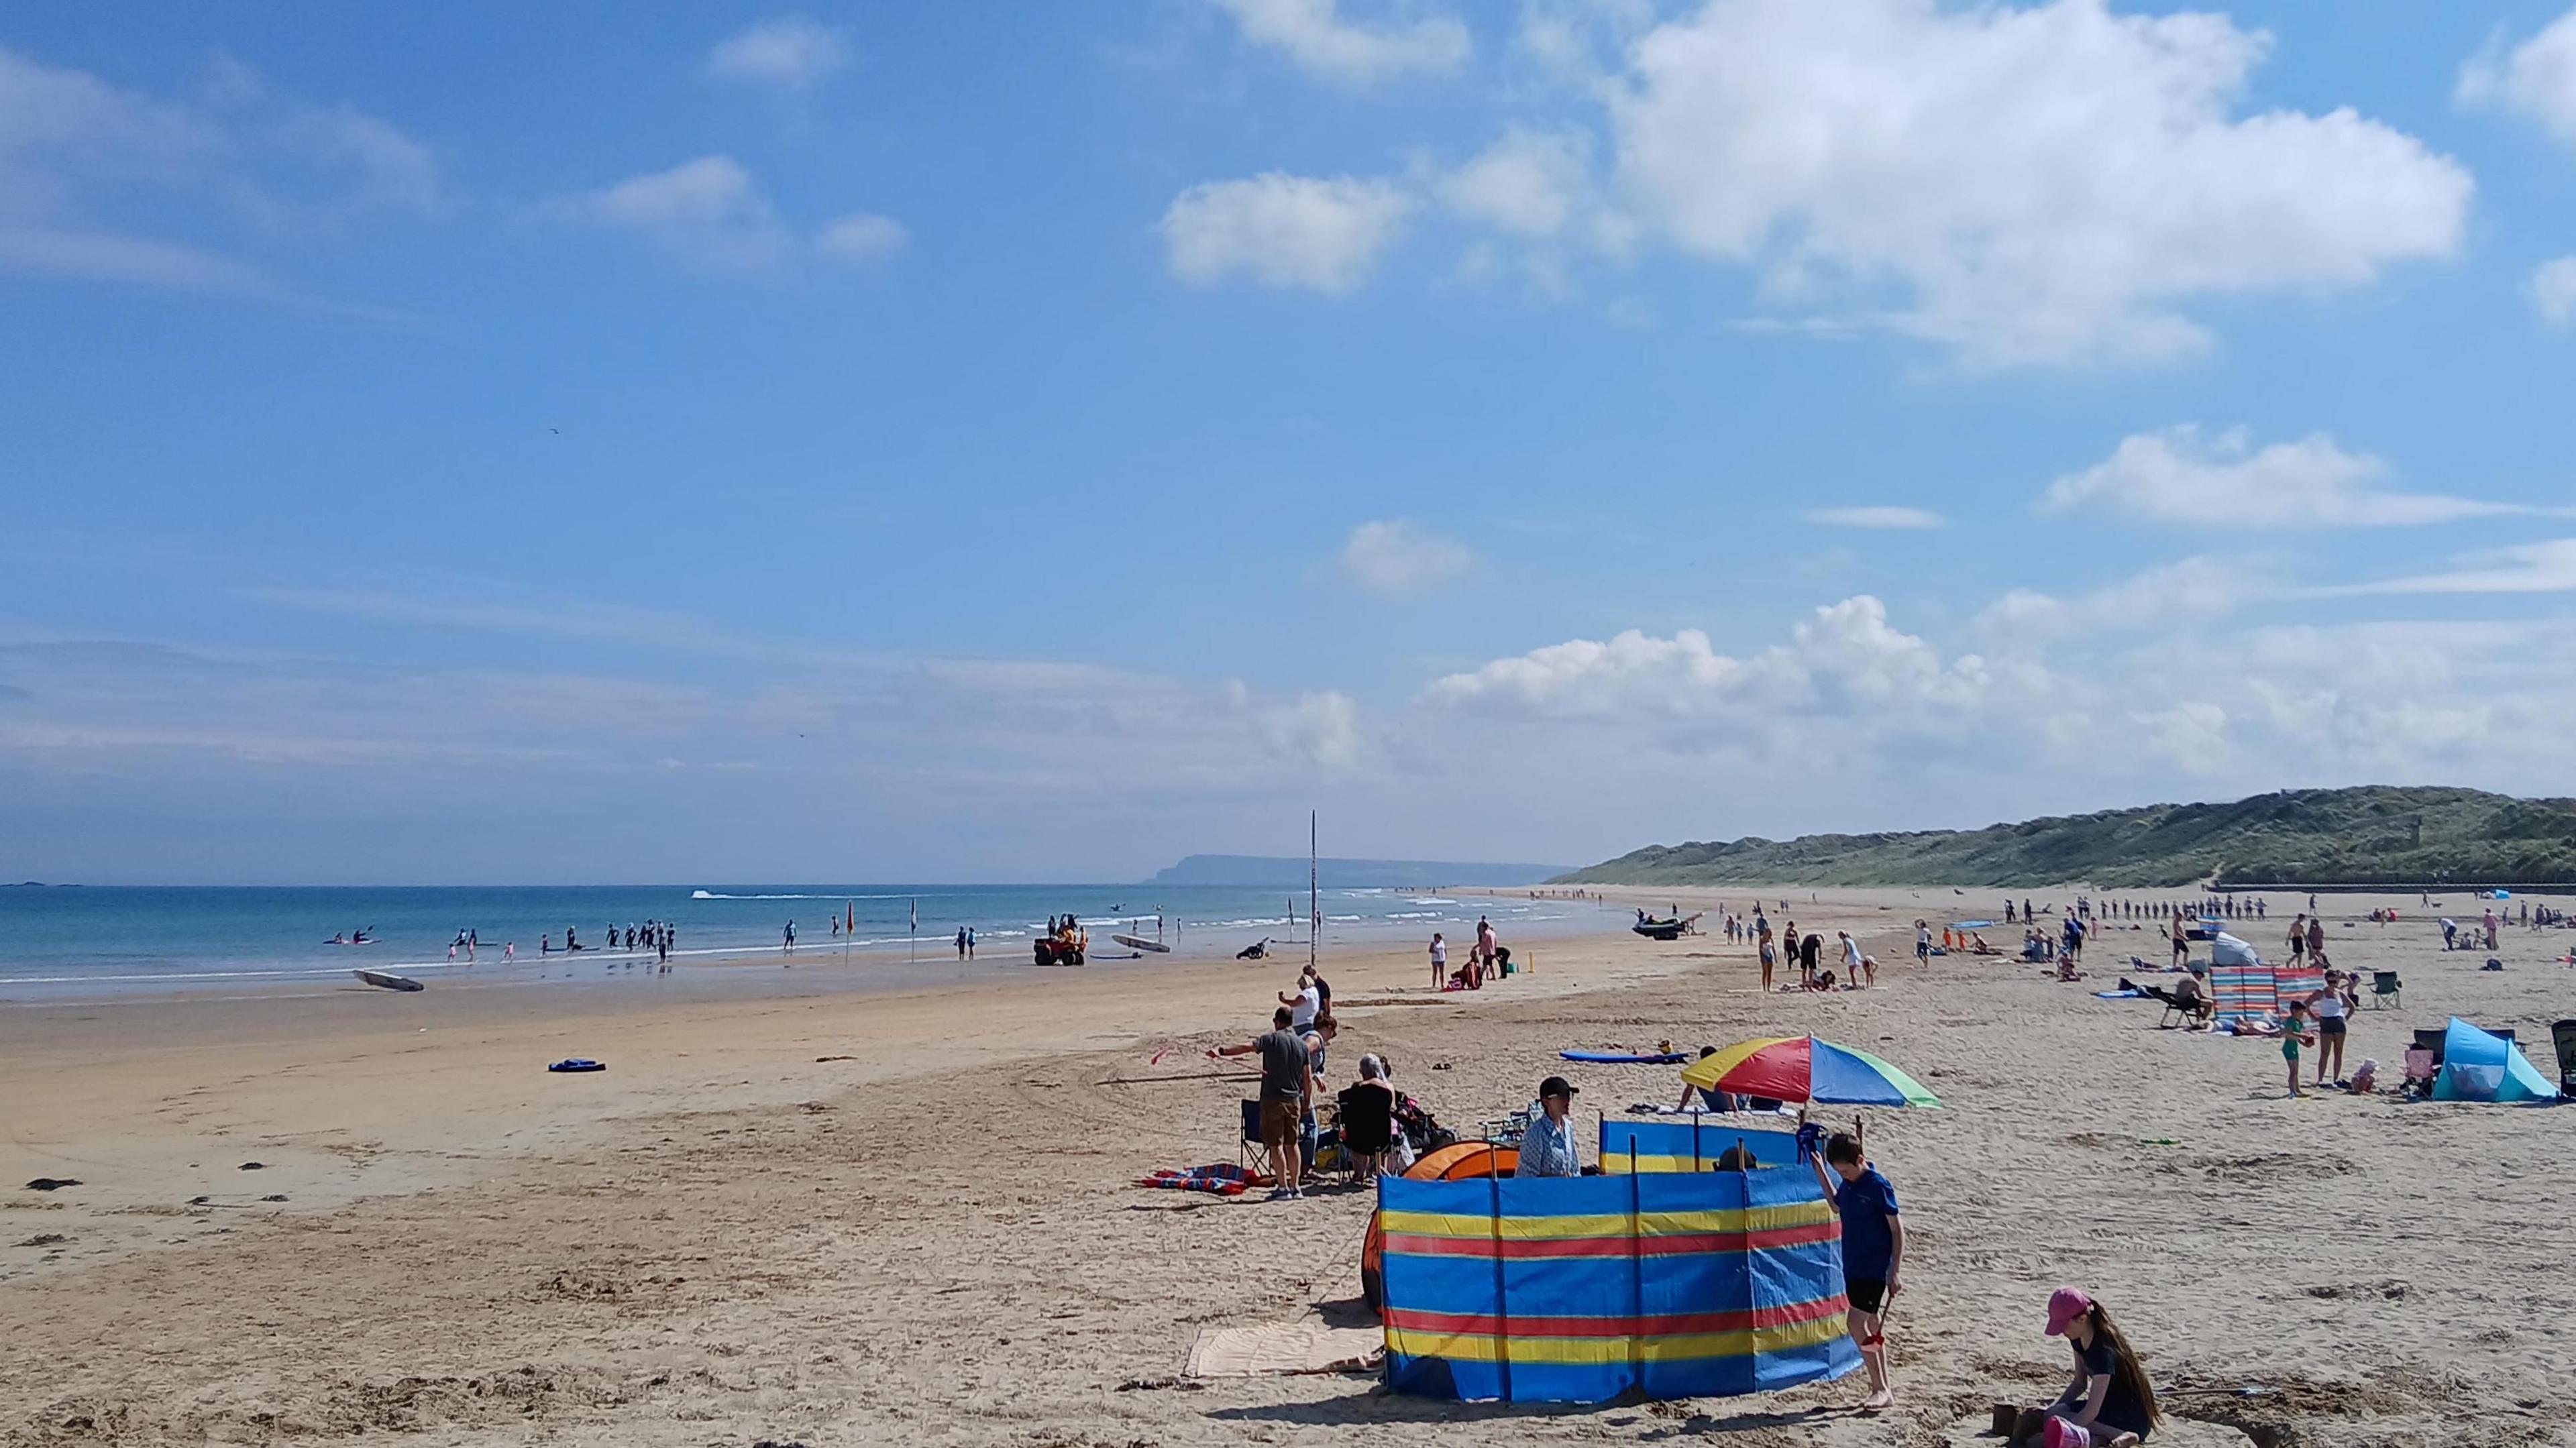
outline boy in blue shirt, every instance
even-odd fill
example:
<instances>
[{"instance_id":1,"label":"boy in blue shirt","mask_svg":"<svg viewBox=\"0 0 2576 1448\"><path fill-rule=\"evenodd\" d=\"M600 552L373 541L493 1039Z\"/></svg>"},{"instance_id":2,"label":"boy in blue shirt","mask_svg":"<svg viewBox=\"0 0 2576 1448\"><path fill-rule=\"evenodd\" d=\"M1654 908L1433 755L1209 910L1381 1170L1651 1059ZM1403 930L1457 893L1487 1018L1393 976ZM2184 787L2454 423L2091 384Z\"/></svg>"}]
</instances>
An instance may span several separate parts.
<instances>
[{"instance_id":1,"label":"boy in blue shirt","mask_svg":"<svg viewBox=\"0 0 2576 1448\"><path fill-rule=\"evenodd\" d=\"M1868 1373L1872 1391L1862 1406L1866 1411L1890 1408L1894 1400L1886 1356L1882 1318L1887 1302L1899 1292L1904 1233L1892 1184L1864 1156L1858 1136L1837 1132L1827 1139L1820 1156L1811 1148L1814 1129L1801 1124L1800 1137L1827 1200L1834 1204L1842 1222L1842 1254L1848 1304L1847 1327Z\"/></svg>"}]
</instances>

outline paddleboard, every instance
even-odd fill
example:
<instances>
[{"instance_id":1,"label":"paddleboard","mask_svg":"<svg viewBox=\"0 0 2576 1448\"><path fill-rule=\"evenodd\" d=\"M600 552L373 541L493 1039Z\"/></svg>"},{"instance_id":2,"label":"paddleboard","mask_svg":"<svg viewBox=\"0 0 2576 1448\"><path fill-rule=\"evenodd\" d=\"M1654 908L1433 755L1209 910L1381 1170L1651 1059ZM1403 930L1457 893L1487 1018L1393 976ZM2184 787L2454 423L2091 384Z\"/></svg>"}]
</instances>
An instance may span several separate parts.
<instances>
[{"instance_id":1,"label":"paddleboard","mask_svg":"<svg viewBox=\"0 0 2576 1448\"><path fill-rule=\"evenodd\" d=\"M360 969L352 972L356 978L369 985L390 990L405 992L419 992L426 988L417 980L372 970Z\"/></svg>"},{"instance_id":2,"label":"paddleboard","mask_svg":"<svg viewBox=\"0 0 2576 1448\"><path fill-rule=\"evenodd\" d=\"M1114 942L1137 950L1158 953L1168 953L1171 947L1158 941L1125 934L1115 934L1110 937Z\"/></svg>"}]
</instances>

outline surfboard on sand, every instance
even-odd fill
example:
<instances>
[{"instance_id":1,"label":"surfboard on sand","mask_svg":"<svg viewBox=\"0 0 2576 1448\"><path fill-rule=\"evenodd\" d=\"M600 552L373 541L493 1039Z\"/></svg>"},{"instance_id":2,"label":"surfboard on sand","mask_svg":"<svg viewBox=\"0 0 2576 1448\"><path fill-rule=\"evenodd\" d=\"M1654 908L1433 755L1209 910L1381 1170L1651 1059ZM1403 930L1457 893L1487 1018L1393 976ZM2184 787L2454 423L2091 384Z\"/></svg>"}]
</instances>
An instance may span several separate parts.
<instances>
[{"instance_id":1,"label":"surfboard on sand","mask_svg":"<svg viewBox=\"0 0 2576 1448\"><path fill-rule=\"evenodd\" d=\"M421 982L405 977L367 969L358 969L352 973L365 984L390 990L406 992L418 992L426 989Z\"/></svg>"},{"instance_id":2,"label":"surfboard on sand","mask_svg":"<svg viewBox=\"0 0 2576 1448\"><path fill-rule=\"evenodd\" d=\"M1110 937L1116 943L1141 951L1156 953L1168 953L1171 947L1158 941L1127 934L1115 934Z\"/></svg>"}]
</instances>

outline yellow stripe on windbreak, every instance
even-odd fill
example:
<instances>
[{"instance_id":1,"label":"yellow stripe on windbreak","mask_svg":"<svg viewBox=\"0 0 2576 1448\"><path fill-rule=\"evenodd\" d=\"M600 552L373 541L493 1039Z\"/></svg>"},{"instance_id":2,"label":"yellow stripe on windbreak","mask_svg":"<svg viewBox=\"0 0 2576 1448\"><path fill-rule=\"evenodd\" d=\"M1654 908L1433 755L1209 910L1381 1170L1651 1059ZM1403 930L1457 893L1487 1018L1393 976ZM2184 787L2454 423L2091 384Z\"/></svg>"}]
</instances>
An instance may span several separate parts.
<instances>
[{"instance_id":1,"label":"yellow stripe on windbreak","mask_svg":"<svg viewBox=\"0 0 2576 1448\"><path fill-rule=\"evenodd\" d=\"M1641 1212L1636 1218L1637 1228L1646 1237L1754 1231L1819 1224L1835 1217L1832 1208L1820 1200L1745 1209ZM1499 1236L1515 1240L1548 1240L1626 1235L1631 1226L1629 1213L1534 1216L1504 1216L1499 1219ZM1426 1212L1389 1209L1378 1214L1386 1233L1446 1238L1489 1239L1497 1235L1495 1218L1483 1215Z\"/></svg>"},{"instance_id":2,"label":"yellow stripe on windbreak","mask_svg":"<svg viewBox=\"0 0 2576 1448\"><path fill-rule=\"evenodd\" d=\"M1845 1335L1847 1327L1839 1314L1818 1319L1746 1331L1630 1338L1512 1337L1509 1341L1509 1361L1519 1364L1596 1365L1632 1361L1670 1362L1731 1357L1817 1345ZM1387 1327L1387 1350L1395 1355L1478 1361L1500 1361L1502 1339L1492 1334L1437 1333Z\"/></svg>"}]
</instances>

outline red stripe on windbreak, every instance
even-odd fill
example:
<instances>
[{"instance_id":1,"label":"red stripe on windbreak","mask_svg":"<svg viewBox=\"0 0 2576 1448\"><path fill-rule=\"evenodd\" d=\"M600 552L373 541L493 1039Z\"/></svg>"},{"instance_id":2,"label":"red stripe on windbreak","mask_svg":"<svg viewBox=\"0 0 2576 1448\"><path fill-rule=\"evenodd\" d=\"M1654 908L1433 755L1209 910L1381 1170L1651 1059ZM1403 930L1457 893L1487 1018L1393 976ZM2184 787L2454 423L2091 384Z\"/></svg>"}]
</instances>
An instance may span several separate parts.
<instances>
[{"instance_id":1,"label":"red stripe on windbreak","mask_svg":"<svg viewBox=\"0 0 2576 1448\"><path fill-rule=\"evenodd\" d=\"M1843 1297L1839 1295L1807 1302L1765 1306L1748 1311L1643 1316L1575 1317L1444 1313L1388 1307L1383 1316L1387 1327L1425 1333L1488 1336L1602 1338L1629 1336L1651 1337L1747 1331L1792 1325L1840 1315L1848 1309Z\"/></svg>"},{"instance_id":2,"label":"red stripe on windbreak","mask_svg":"<svg viewBox=\"0 0 2576 1448\"><path fill-rule=\"evenodd\" d=\"M1384 1239L1386 1252L1419 1255L1525 1259L1608 1257L1639 1255L1655 1256L1718 1252L1740 1252L1829 1241L1839 1235L1839 1222L1830 1218L1824 1222L1746 1232L1661 1235L1635 1239L1625 1235L1569 1238L1470 1238L1388 1233Z\"/></svg>"}]
</instances>

